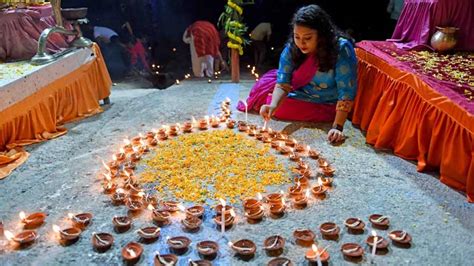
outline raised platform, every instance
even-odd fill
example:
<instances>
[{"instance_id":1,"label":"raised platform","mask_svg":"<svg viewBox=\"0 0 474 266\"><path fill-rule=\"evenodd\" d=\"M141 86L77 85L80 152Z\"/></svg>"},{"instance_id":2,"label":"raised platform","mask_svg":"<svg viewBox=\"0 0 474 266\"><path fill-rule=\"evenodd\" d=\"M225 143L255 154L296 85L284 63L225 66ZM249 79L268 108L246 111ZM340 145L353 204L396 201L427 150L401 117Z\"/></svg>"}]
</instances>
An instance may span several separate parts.
<instances>
[{"instance_id":1,"label":"raised platform","mask_svg":"<svg viewBox=\"0 0 474 266\"><path fill-rule=\"evenodd\" d=\"M407 52L396 48L393 43L364 41L357 44L358 68L358 92L354 108L352 122L367 132L366 140L376 148L393 150L395 154L403 158L417 161L418 171L431 170L439 170L441 182L466 193L469 201L474 203L474 105L473 54L439 55L435 53Z\"/></svg>"},{"instance_id":2,"label":"raised platform","mask_svg":"<svg viewBox=\"0 0 474 266\"><path fill-rule=\"evenodd\" d=\"M64 134L68 131L60 125L68 122L90 116L102 111L99 105L99 100L107 98L110 94L111 81L99 48L95 44L93 48L80 49L62 57L53 63L41 66L33 66L26 62L9 63L0 65L0 123L0 151L11 151L7 154L0 152L0 179L10 173L27 155L21 148L22 146L43 141Z\"/></svg>"}]
</instances>

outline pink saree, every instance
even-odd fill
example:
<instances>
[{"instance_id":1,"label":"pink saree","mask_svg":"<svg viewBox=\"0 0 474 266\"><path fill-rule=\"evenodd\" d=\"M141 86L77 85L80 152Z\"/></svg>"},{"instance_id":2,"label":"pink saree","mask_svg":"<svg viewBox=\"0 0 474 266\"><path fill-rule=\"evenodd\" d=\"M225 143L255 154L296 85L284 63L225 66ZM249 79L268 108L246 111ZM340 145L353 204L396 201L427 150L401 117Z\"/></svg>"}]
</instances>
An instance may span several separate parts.
<instances>
[{"instance_id":1,"label":"pink saree","mask_svg":"<svg viewBox=\"0 0 474 266\"><path fill-rule=\"evenodd\" d=\"M329 122L334 120L336 112L335 110L336 104L324 104L308 102L289 98L285 98L273 116L280 120L312 122ZM277 75L277 70L275 69L264 74L252 88L246 101L248 106L248 111L253 111L258 113L262 105L271 103L272 93L276 83ZM299 68L293 72L291 84L294 91L309 83L313 78L317 71L317 66L314 57L308 57ZM245 111L245 105L241 100L236 107L240 111Z\"/></svg>"}]
</instances>

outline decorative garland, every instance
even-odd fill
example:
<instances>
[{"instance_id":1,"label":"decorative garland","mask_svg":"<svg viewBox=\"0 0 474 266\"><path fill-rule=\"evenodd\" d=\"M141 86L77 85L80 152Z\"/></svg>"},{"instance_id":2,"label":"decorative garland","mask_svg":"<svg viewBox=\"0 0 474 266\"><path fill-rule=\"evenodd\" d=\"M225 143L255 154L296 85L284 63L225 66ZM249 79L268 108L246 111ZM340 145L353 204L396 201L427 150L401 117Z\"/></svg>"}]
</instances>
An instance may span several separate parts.
<instances>
[{"instance_id":1,"label":"decorative garland","mask_svg":"<svg viewBox=\"0 0 474 266\"><path fill-rule=\"evenodd\" d=\"M235 49L239 51L239 55L243 55L243 46L249 43L243 36L246 34L247 28L242 22L243 7L239 6L243 4L243 0L228 0L228 1L225 7L225 11L221 14L218 24L220 26L224 26L225 32L229 39L227 43L227 47L231 49Z\"/></svg>"}]
</instances>

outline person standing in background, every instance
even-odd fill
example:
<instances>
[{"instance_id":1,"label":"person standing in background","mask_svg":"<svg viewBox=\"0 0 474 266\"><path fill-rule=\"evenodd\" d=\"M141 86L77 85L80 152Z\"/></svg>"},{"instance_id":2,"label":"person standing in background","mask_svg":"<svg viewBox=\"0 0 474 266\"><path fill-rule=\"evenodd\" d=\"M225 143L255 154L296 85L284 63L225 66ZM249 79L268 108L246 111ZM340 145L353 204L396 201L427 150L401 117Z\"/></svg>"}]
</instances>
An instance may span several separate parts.
<instances>
[{"instance_id":1,"label":"person standing in background","mask_svg":"<svg viewBox=\"0 0 474 266\"><path fill-rule=\"evenodd\" d=\"M262 22L257 25L252 31L250 35L252 42L253 51L254 57L254 63L257 69L257 70L261 69L265 59L267 47L267 44L270 39L272 32L271 28L271 24L267 22Z\"/></svg>"},{"instance_id":2,"label":"person standing in background","mask_svg":"<svg viewBox=\"0 0 474 266\"><path fill-rule=\"evenodd\" d=\"M402 7L403 9L404 0L390 0L387 6L386 12L387 11L390 15L390 30L393 32L399 17L401 13Z\"/></svg>"}]
</instances>

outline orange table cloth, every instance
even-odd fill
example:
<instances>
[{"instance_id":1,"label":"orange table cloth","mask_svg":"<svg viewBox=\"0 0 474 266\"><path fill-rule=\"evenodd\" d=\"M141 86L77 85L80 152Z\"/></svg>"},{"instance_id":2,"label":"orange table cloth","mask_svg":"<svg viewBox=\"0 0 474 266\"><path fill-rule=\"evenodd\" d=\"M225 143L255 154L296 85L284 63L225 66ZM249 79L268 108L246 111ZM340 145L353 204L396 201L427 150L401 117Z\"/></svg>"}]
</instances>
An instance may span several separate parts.
<instances>
[{"instance_id":1,"label":"orange table cloth","mask_svg":"<svg viewBox=\"0 0 474 266\"><path fill-rule=\"evenodd\" d=\"M99 47L95 44L92 49L95 58L83 64L73 71L49 83L22 99L15 102L0 110L0 179L7 176L27 159L28 153L22 149L22 146L47 140L65 134L67 131L62 124L103 112L98 101L109 96L112 83Z\"/></svg>"},{"instance_id":2,"label":"orange table cloth","mask_svg":"<svg viewBox=\"0 0 474 266\"><path fill-rule=\"evenodd\" d=\"M474 115L469 111L474 103L471 98L466 98L461 94L453 94L445 93L429 85L432 81L421 75L414 69L400 67L394 58L378 56L376 47L367 42L358 43L356 50L358 61L358 92L355 102L351 122L367 132L366 141L376 148L391 149L396 155L409 160L417 160L417 171L430 170L439 170L441 182L466 193L469 202L474 202ZM444 86L442 81L438 86Z\"/></svg>"}]
</instances>

